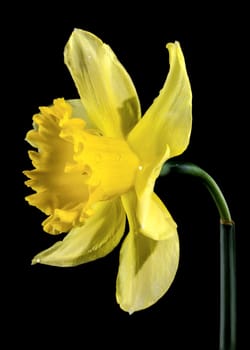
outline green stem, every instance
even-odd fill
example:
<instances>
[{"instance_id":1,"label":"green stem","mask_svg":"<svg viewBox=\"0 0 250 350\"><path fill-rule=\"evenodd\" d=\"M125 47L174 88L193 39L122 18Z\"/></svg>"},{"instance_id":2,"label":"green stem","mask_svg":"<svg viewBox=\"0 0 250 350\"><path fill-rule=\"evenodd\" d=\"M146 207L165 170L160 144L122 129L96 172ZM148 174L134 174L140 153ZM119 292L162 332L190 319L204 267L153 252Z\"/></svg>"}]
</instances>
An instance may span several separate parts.
<instances>
[{"instance_id":1,"label":"green stem","mask_svg":"<svg viewBox=\"0 0 250 350\"><path fill-rule=\"evenodd\" d=\"M220 319L219 342L219 350L236 350L236 259L235 236L235 226L233 221L225 198L218 185L210 175L202 169L194 164L174 161L168 161L163 167L160 174L162 176L166 175L171 172L189 175L196 177L204 184L210 193L217 207L220 217Z\"/></svg>"},{"instance_id":2,"label":"green stem","mask_svg":"<svg viewBox=\"0 0 250 350\"><path fill-rule=\"evenodd\" d=\"M195 164L189 163L178 162L169 161L163 166L160 176L168 174L171 171L182 174L190 175L199 178L209 191L218 209L221 221L227 223L231 223L232 221L229 209L225 199L219 187L212 177L206 172Z\"/></svg>"}]
</instances>

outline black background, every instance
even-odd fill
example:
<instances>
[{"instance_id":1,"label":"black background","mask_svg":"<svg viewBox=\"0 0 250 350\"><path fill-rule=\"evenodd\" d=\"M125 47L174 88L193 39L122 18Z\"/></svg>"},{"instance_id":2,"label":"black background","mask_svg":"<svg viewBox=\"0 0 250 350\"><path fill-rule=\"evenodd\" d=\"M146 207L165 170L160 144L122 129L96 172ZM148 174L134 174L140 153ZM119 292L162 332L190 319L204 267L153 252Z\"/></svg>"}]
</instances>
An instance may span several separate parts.
<instances>
[{"instance_id":1,"label":"black background","mask_svg":"<svg viewBox=\"0 0 250 350\"><path fill-rule=\"evenodd\" d=\"M6 292L6 321L9 345L13 342L29 347L45 346L59 348L61 343L68 349L137 346L170 349L217 349L219 316L219 217L211 198L203 187L191 178L172 175L157 180L155 190L166 204L178 224L181 250L180 264L175 281L165 296L149 309L129 315L120 309L115 300L115 285L120 245L105 258L74 268L58 268L39 265L31 266L30 261L35 254L51 245L56 240L42 231L41 222L45 217L36 209L27 205L23 198L31 192L23 184L25 178L21 171L31 167L27 154L29 147L24 140L25 134L32 126L31 116L37 112L38 106L50 104L55 97L76 98L77 92L70 75L63 61L63 49L74 27L91 31L110 45L133 79L140 99L143 113L148 108L164 83L168 70L168 54L164 44L178 39L182 47L193 92L193 126L190 145L180 159L196 163L213 176L224 193L236 224L237 242L238 302L238 330L239 346L243 343L245 324L243 315L247 308L245 297L248 278L245 237L248 233L242 222L248 204L244 202L248 190L246 162L248 158L245 134L247 130L247 89L244 82L247 78L246 36L245 13L243 8L228 5L222 9L205 2L192 8L178 4L173 9L167 1L148 5L137 3L93 4L82 1L78 3L70 2L66 5L25 4L15 7L16 21L12 18L13 8L3 12L9 20L9 27L2 32L4 64L2 68L2 76L7 78L4 90L7 97L2 103L8 109L3 120L8 124L2 133L4 141L3 163L4 193L7 193L7 211L3 215L3 236L8 237L10 242L3 249L3 275L7 277L2 289Z\"/></svg>"}]
</instances>

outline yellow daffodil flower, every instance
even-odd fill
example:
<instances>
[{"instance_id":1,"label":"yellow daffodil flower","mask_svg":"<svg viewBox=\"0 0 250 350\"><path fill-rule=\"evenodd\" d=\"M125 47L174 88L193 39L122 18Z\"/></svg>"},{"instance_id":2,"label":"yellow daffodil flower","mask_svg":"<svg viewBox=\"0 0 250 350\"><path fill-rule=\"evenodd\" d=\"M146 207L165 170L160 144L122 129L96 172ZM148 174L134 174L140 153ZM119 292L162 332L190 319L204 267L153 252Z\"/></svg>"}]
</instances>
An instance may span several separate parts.
<instances>
[{"instance_id":1,"label":"yellow daffodil flower","mask_svg":"<svg viewBox=\"0 0 250 350\"><path fill-rule=\"evenodd\" d=\"M127 216L130 229L121 246L116 292L117 301L122 309L130 313L147 308L161 298L171 285L177 270L179 259L179 243L176 224L163 203L154 192L154 186L163 164L170 158L181 154L186 148L189 142L192 122L192 94L182 51L179 42L167 44L170 64L168 76L160 93L142 118L138 96L130 77L109 46L103 43L98 37L86 31L75 29L67 42L64 53L65 61L77 88L80 98L73 100L55 99L53 105L40 108L40 112L33 117L34 129L28 132L26 140L38 150L28 152L35 169L23 172L30 179L25 182L36 192L26 197L27 201L38 208L48 216L43 223L44 230L51 234L67 233L63 240L35 256L32 262L58 266L74 266L103 257L116 247L124 234Z\"/></svg>"}]
</instances>

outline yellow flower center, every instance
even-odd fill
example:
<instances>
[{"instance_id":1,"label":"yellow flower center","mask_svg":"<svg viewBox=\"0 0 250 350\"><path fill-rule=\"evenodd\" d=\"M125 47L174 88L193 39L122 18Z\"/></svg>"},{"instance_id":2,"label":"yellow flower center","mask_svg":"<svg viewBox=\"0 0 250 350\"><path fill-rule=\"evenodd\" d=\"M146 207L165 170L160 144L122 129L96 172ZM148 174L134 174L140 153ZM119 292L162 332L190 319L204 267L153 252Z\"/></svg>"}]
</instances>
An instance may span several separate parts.
<instances>
[{"instance_id":1,"label":"yellow flower center","mask_svg":"<svg viewBox=\"0 0 250 350\"><path fill-rule=\"evenodd\" d=\"M86 122L79 118L72 118L72 110L70 105L62 99L56 99L52 107L42 107L40 114L34 116L34 121L37 126L36 130L30 131L27 135L27 140L40 150L37 152L31 151L30 156L36 169L24 172L30 179L25 183L38 193L26 197L28 201L50 216L43 223L45 231L54 234L67 231L77 225L81 225L94 209L93 205L99 201L107 200L125 193L134 185L136 173L139 168L139 162L137 157L124 139L113 138L102 136L95 131L86 129Z\"/></svg>"}]
</instances>

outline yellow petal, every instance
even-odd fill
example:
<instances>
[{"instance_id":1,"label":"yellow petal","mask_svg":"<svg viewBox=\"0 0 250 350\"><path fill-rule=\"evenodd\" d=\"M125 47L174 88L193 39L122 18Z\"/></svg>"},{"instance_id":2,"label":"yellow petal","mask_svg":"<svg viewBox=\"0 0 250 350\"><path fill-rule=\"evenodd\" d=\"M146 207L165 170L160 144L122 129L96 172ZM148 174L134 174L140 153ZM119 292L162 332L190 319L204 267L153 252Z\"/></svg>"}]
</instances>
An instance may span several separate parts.
<instances>
[{"instance_id":1,"label":"yellow petal","mask_svg":"<svg viewBox=\"0 0 250 350\"><path fill-rule=\"evenodd\" d=\"M130 77L109 46L105 44L97 37L91 33L75 28L65 48L65 62L71 74L76 86L89 118L98 129L106 136L117 137L126 136L136 123L140 117L140 106L136 91L132 81Z\"/></svg>"},{"instance_id":2,"label":"yellow petal","mask_svg":"<svg viewBox=\"0 0 250 350\"><path fill-rule=\"evenodd\" d=\"M126 238L122 246L120 253L120 262L117 279L117 286L116 293L117 301L122 309L130 313L144 309L154 304L166 293L173 281L177 270L179 259L179 243L177 233L173 233L167 240L156 241L135 232L131 231Z\"/></svg>"},{"instance_id":3,"label":"yellow petal","mask_svg":"<svg viewBox=\"0 0 250 350\"><path fill-rule=\"evenodd\" d=\"M156 195L153 195L149 215L153 216L145 221L145 226L148 231L158 230L164 233L164 227L168 234L165 234L166 239L162 240L156 240L145 236L137 219L134 209L137 199L135 194L132 190L121 198L128 218L130 228L130 232L123 243L120 253L120 261L117 279L116 292L117 301L122 309L130 313L144 309L154 304L164 295L171 285L175 277L179 261L179 241L175 224L171 224L160 215L164 214L166 217L170 217L166 209L163 204Z\"/></svg>"},{"instance_id":4,"label":"yellow petal","mask_svg":"<svg viewBox=\"0 0 250 350\"><path fill-rule=\"evenodd\" d=\"M62 241L59 241L49 248L41 252L34 257L32 261L33 264L38 263L62 267L79 265L102 257L106 255L114 249L119 242L124 232L125 226L125 214L121 204L120 199L104 202L99 202L94 209L94 213L86 222L83 226L73 228Z\"/></svg>"},{"instance_id":5,"label":"yellow petal","mask_svg":"<svg viewBox=\"0 0 250 350\"><path fill-rule=\"evenodd\" d=\"M173 222L171 218L164 205L159 205L160 201L159 198L157 201L157 196L153 194L154 190L155 182L160 173L162 166L165 161L169 156L169 147L163 148L155 155L154 161L146 163L139 167L135 181L134 189L135 189L136 202L135 207L137 220L139 221L141 228L143 228L143 232L150 237L154 239L163 239L168 238L164 235L169 231L164 229L163 233L160 231L152 231L147 229L149 218L152 218L152 213L154 213L155 223L161 217L161 219L170 221L171 227Z\"/></svg>"},{"instance_id":6,"label":"yellow petal","mask_svg":"<svg viewBox=\"0 0 250 350\"><path fill-rule=\"evenodd\" d=\"M95 129L95 126L89 118L85 109L80 99L71 99L66 101L71 105L72 109L72 117L75 118L79 118L84 120L86 124L86 128L89 129Z\"/></svg>"},{"instance_id":7,"label":"yellow petal","mask_svg":"<svg viewBox=\"0 0 250 350\"><path fill-rule=\"evenodd\" d=\"M178 42L167 44L169 52L170 64L170 69L165 83L159 95L154 101L140 121L131 132L128 137L128 141L135 152L139 155L143 162L152 163L159 153L164 153L167 144L170 150L169 157L173 157L182 153L188 145L191 131L192 119L192 94L189 80L182 51Z\"/></svg>"},{"instance_id":8,"label":"yellow petal","mask_svg":"<svg viewBox=\"0 0 250 350\"><path fill-rule=\"evenodd\" d=\"M169 238L176 230L177 226L171 215L164 204L160 199L154 192L148 193L141 198L139 198L134 190L130 190L130 191L122 196L122 202L127 215L130 226L135 232L139 232L144 235L152 239L157 240L164 240Z\"/></svg>"},{"instance_id":9,"label":"yellow petal","mask_svg":"<svg viewBox=\"0 0 250 350\"><path fill-rule=\"evenodd\" d=\"M147 215L144 215L142 219L139 221L140 225L140 232L149 237L156 240L163 240L168 238L174 234L177 226L175 222L167 209L158 196L152 192L147 213Z\"/></svg>"}]
</instances>

